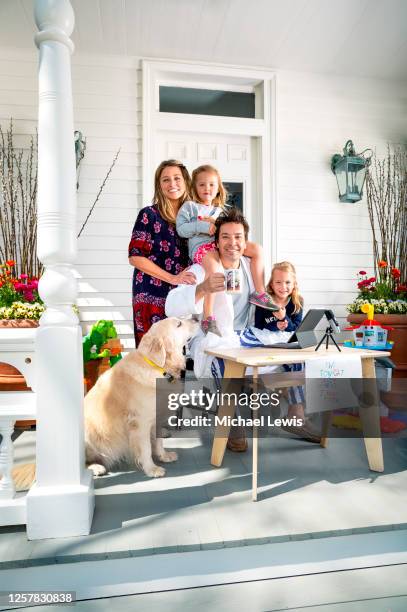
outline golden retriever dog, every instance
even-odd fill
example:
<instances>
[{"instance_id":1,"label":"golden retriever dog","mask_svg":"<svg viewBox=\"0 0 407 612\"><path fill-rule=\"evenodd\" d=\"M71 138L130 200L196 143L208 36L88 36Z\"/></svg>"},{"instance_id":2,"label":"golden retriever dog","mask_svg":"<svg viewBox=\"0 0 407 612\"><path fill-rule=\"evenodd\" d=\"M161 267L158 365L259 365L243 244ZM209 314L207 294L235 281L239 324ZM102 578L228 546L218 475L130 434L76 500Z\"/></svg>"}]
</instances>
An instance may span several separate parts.
<instances>
[{"instance_id":1,"label":"golden retriever dog","mask_svg":"<svg viewBox=\"0 0 407 612\"><path fill-rule=\"evenodd\" d=\"M134 462L150 477L165 476L165 469L153 462L153 456L163 463L177 461L177 453L164 450L162 440L156 437L156 409L155 405L156 379L164 377L160 368L177 379L185 367L184 346L197 330L198 324L192 320L183 320L176 318L168 318L154 324L142 339L137 350L132 351L101 376L85 397L84 407L85 415L85 428L86 460L95 475L102 475L121 459ZM155 364L158 368L146 361L144 357Z\"/></svg>"}]
</instances>

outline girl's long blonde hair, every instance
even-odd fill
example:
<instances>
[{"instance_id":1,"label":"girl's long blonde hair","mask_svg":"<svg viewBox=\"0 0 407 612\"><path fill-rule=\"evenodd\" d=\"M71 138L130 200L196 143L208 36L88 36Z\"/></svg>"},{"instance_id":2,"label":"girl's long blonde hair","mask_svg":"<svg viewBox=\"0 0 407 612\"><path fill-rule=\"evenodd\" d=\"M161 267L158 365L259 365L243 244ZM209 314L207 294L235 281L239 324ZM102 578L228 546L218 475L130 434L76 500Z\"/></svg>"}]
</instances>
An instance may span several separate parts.
<instances>
[{"instance_id":1,"label":"girl's long blonde hair","mask_svg":"<svg viewBox=\"0 0 407 612\"><path fill-rule=\"evenodd\" d=\"M163 194L160 183L161 175L164 169L168 167L178 167L183 177L185 184L185 191L179 202L179 207L186 201L191 199L191 179L188 170L180 161L173 159L169 159L160 163L156 170L154 180L154 193L153 202L157 207L162 217L167 221L175 225L175 223L178 210L174 211L173 203Z\"/></svg>"},{"instance_id":2,"label":"girl's long blonde hair","mask_svg":"<svg viewBox=\"0 0 407 612\"><path fill-rule=\"evenodd\" d=\"M217 169L210 165L202 165L192 171L192 180L191 193L193 201L199 202L198 194L196 190L196 183L198 179L198 175L203 172L211 173L216 175L218 182L218 192L211 204L212 206L224 208L226 202L227 196L227 192L222 183L220 175Z\"/></svg>"},{"instance_id":3,"label":"girl's long blonde hair","mask_svg":"<svg viewBox=\"0 0 407 612\"><path fill-rule=\"evenodd\" d=\"M290 297L294 305L294 313L298 312L302 309L303 305L303 299L299 293L296 275L295 267L291 263L287 261L282 261L284 262L279 262L273 265L271 276L266 289L268 293L272 296L273 294L272 281L273 283L273 275L274 271L279 270L285 272L287 272L293 276L294 282L294 287Z\"/></svg>"}]
</instances>

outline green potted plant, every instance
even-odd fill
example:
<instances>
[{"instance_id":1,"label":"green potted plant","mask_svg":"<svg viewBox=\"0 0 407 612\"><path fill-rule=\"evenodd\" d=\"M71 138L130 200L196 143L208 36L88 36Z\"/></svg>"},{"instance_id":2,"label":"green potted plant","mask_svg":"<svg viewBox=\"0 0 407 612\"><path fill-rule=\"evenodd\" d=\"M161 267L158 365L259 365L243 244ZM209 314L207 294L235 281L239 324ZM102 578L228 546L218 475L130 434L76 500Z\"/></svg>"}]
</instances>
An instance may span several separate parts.
<instances>
[{"instance_id":1,"label":"green potted plant","mask_svg":"<svg viewBox=\"0 0 407 612\"><path fill-rule=\"evenodd\" d=\"M374 265L374 275L370 277L364 269L359 272L357 282L358 294L355 300L347 306L349 322L358 324L367 317L360 310L366 301L374 306L375 319L381 323L395 328L388 337L395 342L392 352L392 358L396 365L396 376L407 376L407 203L407 151L400 147L392 150L389 145L384 159L379 159L375 153L367 175L366 183L367 203L372 234Z\"/></svg>"}]
</instances>

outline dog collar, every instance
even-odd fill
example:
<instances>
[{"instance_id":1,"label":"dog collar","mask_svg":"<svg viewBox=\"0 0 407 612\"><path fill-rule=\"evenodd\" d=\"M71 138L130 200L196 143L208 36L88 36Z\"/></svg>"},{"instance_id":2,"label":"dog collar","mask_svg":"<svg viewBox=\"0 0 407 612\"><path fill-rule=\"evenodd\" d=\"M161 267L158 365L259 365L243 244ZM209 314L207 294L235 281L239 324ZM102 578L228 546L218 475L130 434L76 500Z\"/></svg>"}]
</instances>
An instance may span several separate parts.
<instances>
[{"instance_id":1,"label":"dog collar","mask_svg":"<svg viewBox=\"0 0 407 612\"><path fill-rule=\"evenodd\" d=\"M169 382L173 382L175 379L173 375L165 371L164 369L154 362L146 357L147 356L142 355L143 359L150 365L156 369L161 372L161 373Z\"/></svg>"}]
</instances>

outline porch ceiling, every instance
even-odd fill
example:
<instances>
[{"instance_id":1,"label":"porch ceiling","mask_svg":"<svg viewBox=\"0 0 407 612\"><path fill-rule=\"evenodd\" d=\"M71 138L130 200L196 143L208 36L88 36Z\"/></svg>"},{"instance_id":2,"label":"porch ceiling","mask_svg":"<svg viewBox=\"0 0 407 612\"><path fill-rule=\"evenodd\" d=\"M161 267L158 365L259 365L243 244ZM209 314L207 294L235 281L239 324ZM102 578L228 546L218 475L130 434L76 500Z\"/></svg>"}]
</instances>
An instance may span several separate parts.
<instances>
[{"instance_id":1,"label":"porch ceiling","mask_svg":"<svg viewBox=\"0 0 407 612\"><path fill-rule=\"evenodd\" d=\"M343 0L339 3L323 0L293 0L286 2L277 0L149 0L71 0L76 16L76 26L72 37L78 53L111 54L178 59L244 65L253 65L271 68L403 80L407 80L407 2L402 0ZM2 46L32 48L35 29L32 16L34 0L0 0L0 39Z\"/></svg>"}]
</instances>

